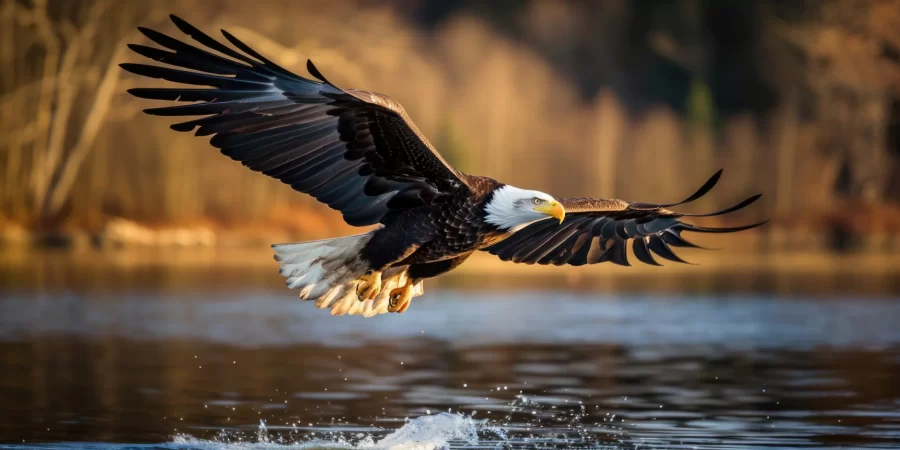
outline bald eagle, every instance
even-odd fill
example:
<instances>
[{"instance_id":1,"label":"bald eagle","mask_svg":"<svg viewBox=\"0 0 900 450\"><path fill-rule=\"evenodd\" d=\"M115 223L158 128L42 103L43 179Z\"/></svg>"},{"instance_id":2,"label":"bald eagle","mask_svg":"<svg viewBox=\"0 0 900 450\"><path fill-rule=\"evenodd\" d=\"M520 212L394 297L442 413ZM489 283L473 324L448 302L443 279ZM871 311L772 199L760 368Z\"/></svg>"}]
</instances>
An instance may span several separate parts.
<instances>
[{"instance_id":1,"label":"bald eagle","mask_svg":"<svg viewBox=\"0 0 900 450\"><path fill-rule=\"evenodd\" d=\"M543 192L518 188L487 177L464 174L447 163L414 124L399 103L384 95L369 91L337 88L308 60L307 70L316 80L305 78L282 68L224 30L222 34L234 47L221 43L176 16L170 16L176 27L201 45L197 47L147 28L138 29L161 48L129 44L136 53L172 67L127 63L120 67L134 74L202 88L137 88L127 91L136 97L190 103L144 110L148 114L162 116L201 116L170 126L178 132L196 131L196 136L212 136L210 143L225 155L253 170L277 179L342 213L344 221L353 226L379 225L368 233L319 241L272 245L288 288L299 289L299 297L331 311L333 315L354 314L368 317L387 312L405 312L412 298L423 294L422 281L457 268L476 251L486 251L507 262L581 266L604 262L629 266L626 245L631 240L634 256L643 263L657 265L654 255L670 261L683 262L670 247L696 247L682 237L682 232L729 233L753 228L765 222L731 228L708 228L680 221L687 216L709 217L736 211L756 201L757 195L726 209L708 214L683 214L668 209L700 198L718 182L721 170L685 201L669 204L636 203L613 199L577 198L557 199Z\"/></svg>"}]
</instances>

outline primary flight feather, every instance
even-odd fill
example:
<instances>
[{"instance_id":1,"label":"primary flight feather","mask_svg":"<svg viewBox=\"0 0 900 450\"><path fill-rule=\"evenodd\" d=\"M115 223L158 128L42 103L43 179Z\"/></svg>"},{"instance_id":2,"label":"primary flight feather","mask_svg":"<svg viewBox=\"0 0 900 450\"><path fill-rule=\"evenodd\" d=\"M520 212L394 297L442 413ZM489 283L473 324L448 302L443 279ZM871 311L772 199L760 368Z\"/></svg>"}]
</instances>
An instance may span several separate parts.
<instances>
[{"instance_id":1,"label":"primary flight feather","mask_svg":"<svg viewBox=\"0 0 900 450\"><path fill-rule=\"evenodd\" d=\"M694 194L680 203L664 205L591 198L555 199L546 193L514 187L490 178L465 174L449 165L412 122L400 104L380 93L335 87L309 61L306 68L316 80L307 79L282 68L223 30L222 34L235 48L222 44L176 16L170 16L175 25L204 49L143 27L138 30L164 49L139 45L128 45L136 53L172 67L127 63L120 66L132 73L200 88L136 88L128 91L137 97L191 103L145 110L149 115L201 117L171 125L175 131L195 131L196 136L212 136L210 142L225 155L258 172L277 179L341 212L346 223L357 226L381 224L375 230L358 235L311 242L272 245L289 289L300 289L299 298L315 301L317 307L330 309L333 315L358 314L368 317L387 312L405 312L412 298L423 293L421 281L453 270L477 250L487 251L505 261L575 266L605 262L629 266L626 245L631 240L634 256L643 263L658 265L653 255L670 261L683 262L670 248L695 246L682 237L682 232L729 233L756 227L763 223L731 228L708 228L681 222L682 217L721 215L746 207L760 196L754 196L734 206L710 214L686 215L667 209L702 197L715 185L721 174L720 170Z\"/></svg>"}]
</instances>

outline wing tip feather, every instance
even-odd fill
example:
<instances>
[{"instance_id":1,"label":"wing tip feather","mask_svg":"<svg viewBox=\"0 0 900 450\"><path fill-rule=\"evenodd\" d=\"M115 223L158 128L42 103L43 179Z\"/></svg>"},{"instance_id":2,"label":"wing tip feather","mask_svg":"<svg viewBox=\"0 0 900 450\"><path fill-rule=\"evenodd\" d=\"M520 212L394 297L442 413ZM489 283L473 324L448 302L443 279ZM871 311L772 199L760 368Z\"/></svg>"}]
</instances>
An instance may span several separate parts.
<instances>
[{"instance_id":1,"label":"wing tip feather","mask_svg":"<svg viewBox=\"0 0 900 450\"><path fill-rule=\"evenodd\" d=\"M311 59L307 59L306 67L308 72L314 77L324 83L331 85L334 85L328 81L317 67L316 67Z\"/></svg>"},{"instance_id":2,"label":"wing tip feather","mask_svg":"<svg viewBox=\"0 0 900 450\"><path fill-rule=\"evenodd\" d=\"M708 194L718 183L725 169L721 168L713 174L700 188L691 195L680 202L669 204L659 205L665 208L684 204L692 202Z\"/></svg>"},{"instance_id":3,"label":"wing tip feather","mask_svg":"<svg viewBox=\"0 0 900 450\"><path fill-rule=\"evenodd\" d=\"M185 20L181 18L175 14L169 14L169 18L178 29L182 32L187 35L191 35L194 31L198 30L198 29Z\"/></svg>"}]
</instances>

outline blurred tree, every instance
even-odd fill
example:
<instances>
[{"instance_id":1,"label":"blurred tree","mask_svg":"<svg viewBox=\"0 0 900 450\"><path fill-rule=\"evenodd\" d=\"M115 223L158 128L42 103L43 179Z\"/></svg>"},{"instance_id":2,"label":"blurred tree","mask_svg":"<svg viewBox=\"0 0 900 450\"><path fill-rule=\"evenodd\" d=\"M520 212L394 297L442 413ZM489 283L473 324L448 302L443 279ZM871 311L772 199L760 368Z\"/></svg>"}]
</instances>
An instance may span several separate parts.
<instances>
[{"instance_id":1,"label":"blurred tree","mask_svg":"<svg viewBox=\"0 0 900 450\"><path fill-rule=\"evenodd\" d=\"M2 207L10 216L26 221L55 219L68 198L78 173L106 118L111 100L116 93L119 71L116 64L124 55L126 38L134 34L131 24L139 17L146 18L154 8L166 10L162 2L150 6L143 3L100 0L89 2L53 2L38 0L28 3L5 0L0 5L0 26L5 44L0 47L0 61L12 70L3 70L0 85L0 131L0 142L6 149L4 198L0 199Z\"/></svg>"},{"instance_id":2,"label":"blurred tree","mask_svg":"<svg viewBox=\"0 0 900 450\"><path fill-rule=\"evenodd\" d=\"M612 88L634 114L662 103L684 113L694 76L699 76L709 84L715 106L726 115L737 114L748 110L759 115L771 110L776 104L775 92L764 76L765 66L757 64L761 40L765 33L762 11L764 3L750 0L736 1L702 0L615 0L595 1L573 0L523 0L485 2L477 0L445 0L438 2L423 0L402 0L401 5L428 28L436 28L462 13L474 15L490 23L492 28L532 47L550 62L561 75L574 82L583 98L592 99L604 88Z\"/></svg>"},{"instance_id":3,"label":"blurred tree","mask_svg":"<svg viewBox=\"0 0 900 450\"><path fill-rule=\"evenodd\" d=\"M687 119L693 126L705 128L712 128L715 118L715 114L712 94L708 85L699 79L694 79L692 82L687 104Z\"/></svg>"},{"instance_id":4,"label":"blurred tree","mask_svg":"<svg viewBox=\"0 0 900 450\"><path fill-rule=\"evenodd\" d=\"M781 59L782 63L791 66L785 71L799 73L801 77L784 77L777 80L785 102L801 102L800 112L808 112L805 118L817 123L819 152L834 163L829 166L833 192L874 201L887 201L888 183L893 168L899 163L889 150L889 128L892 121L891 106L900 96L900 5L890 0L810 0L773 3L773 27L788 46L791 57Z\"/></svg>"},{"instance_id":5,"label":"blurred tree","mask_svg":"<svg viewBox=\"0 0 900 450\"><path fill-rule=\"evenodd\" d=\"M451 117L447 117L441 123L437 136L435 145L439 148L441 153L451 165L465 172L473 170L477 170L477 168L472 168L467 159L468 152L463 142L462 137L458 132Z\"/></svg>"}]
</instances>

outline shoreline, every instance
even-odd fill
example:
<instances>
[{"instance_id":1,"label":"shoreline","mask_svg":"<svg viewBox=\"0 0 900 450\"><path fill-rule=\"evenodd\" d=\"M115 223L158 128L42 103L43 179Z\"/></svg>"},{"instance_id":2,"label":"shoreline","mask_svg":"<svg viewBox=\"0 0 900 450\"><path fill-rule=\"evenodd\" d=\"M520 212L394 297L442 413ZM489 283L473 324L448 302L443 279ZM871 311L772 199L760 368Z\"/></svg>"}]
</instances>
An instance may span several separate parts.
<instances>
[{"instance_id":1,"label":"shoreline","mask_svg":"<svg viewBox=\"0 0 900 450\"><path fill-rule=\"evenodd\" d=\"M550 299L554 292L590 292L609 295L680 295L684 294L713 295L720 299L737 298L762 292L788 299L812 295L824 298L879 298L889 300L900 298L900 266L894 253L869 253L841 254L804 251L759 252L725 245L720 251L692 250L679 253L690 265L659 261L664 267L643 265L631 257L632 267L623 267L607 263L583 267L525 265L502 261L486 252L476 253L464 264L450 273L427 281L426 292L449 290L464 292L490 291L501 292L546 292ZM273 295L288 301L297 301L297 292L286 288L269 248L142 248L143 249L31 250L0 251L0 292L39 292L103 298L107 295L141 296L151 292L179 292L187 298L209 294L223 298L243 298L250 302L259 295Z\"/></svg>"},{"instance_id":2,"label":"shoreline","mask_svg":"<svg viewBox=\"0 0 900 450\"><path fill-rule=\"evenodd\" d=\"M877 253L863 251L839 253L816 250L765 250L741 248L736 244L712 249L678 249L678 255L691 264L682 264L656 258L661 267L643 264L636 260L629 248L629 268L607 263L584 267L602 267L603 271L565 266L528 265L502 261L486 252L477 252L464 264L454 270L454 274L477 275L497 274L506 276L541 277L567 276L589 271L590 276L627 276L661 272L690 274L718 272L769 271L782 271L794 273L812 273L838 271L845 273L900 273L900 264L896 264L900 254L886 251ZM59 263L127 268L177 267L186 268L220 267L229 268L277 268L271 249L267 246L249 247L146 247L61 249L55 248L10 247L0 248L0 264L12 266L27 265L28 261L53 260Z\"/></svg>"}]
</instances>

